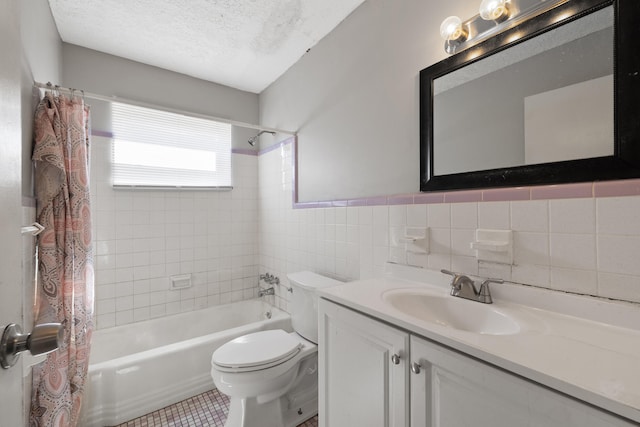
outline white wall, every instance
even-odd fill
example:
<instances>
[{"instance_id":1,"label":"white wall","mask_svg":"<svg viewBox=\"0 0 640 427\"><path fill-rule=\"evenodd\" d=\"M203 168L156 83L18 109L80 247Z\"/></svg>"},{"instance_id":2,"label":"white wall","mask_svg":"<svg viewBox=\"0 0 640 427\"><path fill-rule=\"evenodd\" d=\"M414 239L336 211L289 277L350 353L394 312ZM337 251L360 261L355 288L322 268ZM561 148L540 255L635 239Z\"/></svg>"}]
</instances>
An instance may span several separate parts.
<instances>
[{"instance_id":1,"label":"white wall","mask_svg":"<svg viewBox=\"0 0 640 427\"><path fill-rule=\"evenodd\" d=\"M446 57L438 26L449 15L469 17L477 13L478 2L467 0L438 1L432 0L408 0L397 2L378 0L367 0L287 72L260 95L260 120L263 125L299 131L300 191L301 201L342 199L418 191L419 185L419 85L418 74L420 70Z\"/></svg>"}]
</instances>

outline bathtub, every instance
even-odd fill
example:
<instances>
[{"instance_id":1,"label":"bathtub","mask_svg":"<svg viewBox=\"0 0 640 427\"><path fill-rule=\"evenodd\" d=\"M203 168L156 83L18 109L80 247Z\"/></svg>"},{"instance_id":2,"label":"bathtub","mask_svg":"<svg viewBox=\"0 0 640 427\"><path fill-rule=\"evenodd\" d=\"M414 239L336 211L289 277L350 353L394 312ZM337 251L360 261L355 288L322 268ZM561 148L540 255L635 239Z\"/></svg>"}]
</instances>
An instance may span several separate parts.
<instances>
[{"instance_id":1,"label":"bathtub","mask_svg":"<svg viewBox=\"0 0 640 427\"><path fill-rule=\"evenodd\" d=\"M292 332L289 314L259 300L248 300L102 330L94 331L80 426L113 426L151 412L195 395L215 388L210 375L210 361L213 351L231 339L252 332L271 329L282 329Z\"/></svg>"}]
</instances>

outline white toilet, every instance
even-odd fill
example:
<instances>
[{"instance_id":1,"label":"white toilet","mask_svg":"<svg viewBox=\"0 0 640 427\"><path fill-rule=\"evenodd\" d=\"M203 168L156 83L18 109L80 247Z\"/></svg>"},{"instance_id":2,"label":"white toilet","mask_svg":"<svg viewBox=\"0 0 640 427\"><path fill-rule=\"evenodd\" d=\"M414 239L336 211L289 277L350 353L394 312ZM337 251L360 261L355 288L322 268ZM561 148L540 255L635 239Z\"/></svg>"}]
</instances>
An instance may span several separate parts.
<instances>
[{"instance_id":1,"label":"white toilet","mask_svg":"<svg viewBox=\"0 0 640 427\"><path fill-rule=\"evenodd\" d=\"M280 330L266 330L242 336L224 344L213 353L211 375L218 390L230 397L230 407L225 427L294 427L317 413L318 382L317 371L318 314L316 289L339 285L341 282L307 271L288 274L292 292L289 308L294 332L290 333Z\"/></svg>"}]
</instances>

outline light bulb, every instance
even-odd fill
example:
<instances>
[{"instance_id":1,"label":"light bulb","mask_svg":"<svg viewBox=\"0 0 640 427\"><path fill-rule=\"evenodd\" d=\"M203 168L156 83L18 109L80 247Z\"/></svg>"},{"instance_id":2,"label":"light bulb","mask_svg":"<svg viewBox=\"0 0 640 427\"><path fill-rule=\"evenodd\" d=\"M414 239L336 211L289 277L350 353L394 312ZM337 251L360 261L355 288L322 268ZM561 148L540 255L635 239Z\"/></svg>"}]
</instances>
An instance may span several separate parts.
<instances>
[{"instance_id":1,"label":"light bulb","mask_svg":"<svg viewBox=\"0 0 640 427\"><path fill-rule=\"evenodd\" d=\"M456 41L461 42L465 40L467 35L462 26L462 22L460 18L456 16L448 16L442 23L440 27L440 34L442 38L448 41Z\"/></svg>"},{"instance_id":2,"label":"light bulb","mask_svg":"<svg viewBox=\"0 0 640 427\"><path fill-rule=\"evenodd\" d=\"M509 17L509 11L507 5L507 0L482 0L479 9L479 13L482 19L487 20L492 20L500 22L503 21Z\"/></svg>"}]
</instances>

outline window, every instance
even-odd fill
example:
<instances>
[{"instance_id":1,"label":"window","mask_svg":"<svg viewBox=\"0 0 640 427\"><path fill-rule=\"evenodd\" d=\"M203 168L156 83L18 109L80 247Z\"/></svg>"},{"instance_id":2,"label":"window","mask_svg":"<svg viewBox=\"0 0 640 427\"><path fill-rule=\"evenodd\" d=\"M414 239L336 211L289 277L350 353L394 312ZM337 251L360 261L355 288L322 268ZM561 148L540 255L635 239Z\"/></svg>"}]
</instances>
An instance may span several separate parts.
<instances>
[{"instance_id":1,"label":"window","mask_svg":"<svg viewBox=\"0 0 640 427\"><path fill-rule=\"evenodd\" d=\"M114 102L112 106L113 146L113 187L123 187L231 188L231 128L230 124L163 111Z\"/></svg>"}]
</instances>

